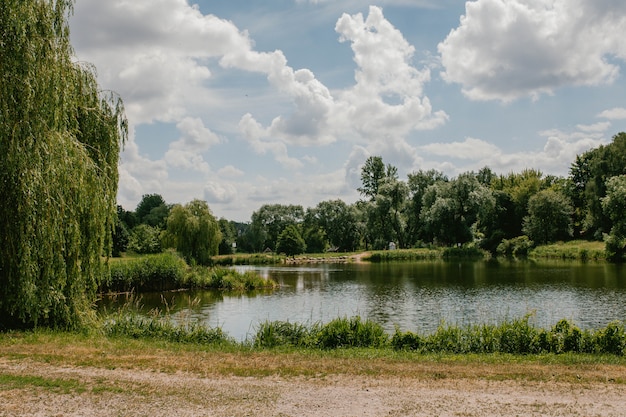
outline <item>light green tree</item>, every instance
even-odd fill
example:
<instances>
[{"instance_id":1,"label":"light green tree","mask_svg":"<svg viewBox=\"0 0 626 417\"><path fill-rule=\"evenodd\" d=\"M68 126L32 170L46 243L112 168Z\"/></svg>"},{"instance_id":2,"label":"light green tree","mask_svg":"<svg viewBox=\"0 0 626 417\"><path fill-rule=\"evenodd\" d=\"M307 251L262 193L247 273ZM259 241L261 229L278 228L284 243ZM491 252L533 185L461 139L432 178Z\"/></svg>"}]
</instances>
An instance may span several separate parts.
<instances>
[{"instance_id":1,"label":"light green tree","mask_svg":"<svg viewBox=\"0 0 626 417\"><path fill-rule=\"evenodd\" d=\"M74 3L70 0L4 0L0 9L0 192L2 199L0 206L0 327L28 327L44 325L63 328L75 328L83 325L89 317L99 281L106 269L103 259L110 254L116 207L119 150L126 136L127 126L121 101L112 94L103 94L99 89L93 67L75 62L70 44L68 18Z\"/></svg>"},{"instance_id":2,"label":"light green tree","mask_svg":"<svg viewBox=\"0 0 626 417\"><path fill-rule=\"evenodd\" d=\"M173 247L184 256L187 262L205 265L210 263L211 257L218 253L218 248L222 238L218 222L211 212L207 202L196 199L183 206L178 204L173 207L167 221L167 228L163 240L164 246L169 246Z\"/></svg>"},{"instance_id":3,"label":"light green tree","mask_svg":"<svg viewBox=\"0 0 626 417\"><path fill-rule=\"evenodd\" d=\"M624 260L626 253L626 175L620 175L608 179L606 183L607 190L606 195L601 201L602 207L606 216L612 221L612 226L609 234L605 234L606 249L608 257L613 260Z\"/></svg>"}]
</instances>

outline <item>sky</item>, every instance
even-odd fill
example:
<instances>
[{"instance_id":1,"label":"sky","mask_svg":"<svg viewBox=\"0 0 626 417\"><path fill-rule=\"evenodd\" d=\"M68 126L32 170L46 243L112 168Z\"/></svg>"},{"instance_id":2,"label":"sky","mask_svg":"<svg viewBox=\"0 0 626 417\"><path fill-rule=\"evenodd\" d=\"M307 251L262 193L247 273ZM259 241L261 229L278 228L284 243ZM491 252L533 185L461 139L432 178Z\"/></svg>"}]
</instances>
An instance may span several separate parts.
<instances>
[{"instance_id":1,"label":"sky","mask_svg":"<svg viewBox=\"0 0 626 417\"><path fill-rule=\"evenodd\" d=\"M102 90L112 90L123 98L131 131L120 157L118 202L127 210L134 210L144 194L160 193L167 203L186 203L194 199L206 200L215 216L245 222L264 204L297 204L307 208L328 200L358 201L361 169L368 156L381 156L386 164L397 166L400 179L417 170L437 169L450 177L487 166L500 175L535 168L546 174L566 176L575 156L610 141L615 134L626 130L626 2L618 0L381 0L376 3L359 0L77 0L69 23L76 60L94 63Z\"/></svg>"}]
</instances>

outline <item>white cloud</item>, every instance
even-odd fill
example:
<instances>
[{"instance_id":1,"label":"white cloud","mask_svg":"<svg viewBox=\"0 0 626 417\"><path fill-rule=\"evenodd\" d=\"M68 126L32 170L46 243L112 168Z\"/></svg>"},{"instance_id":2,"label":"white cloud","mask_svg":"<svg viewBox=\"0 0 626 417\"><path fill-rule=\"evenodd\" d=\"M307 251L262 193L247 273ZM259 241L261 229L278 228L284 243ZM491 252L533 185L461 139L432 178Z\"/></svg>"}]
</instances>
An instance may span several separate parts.
<instances>
[{"instance_id":1,"label":"white cloud","mask_svg":"<svg viewBox=\"0 0 626 417\"><path fill-rule=\"evenodd\" d=\"M446 81L462 84L465 95L474 100L500 100L506 102L522 97L536 98L542 94L550 94L557 88L564 86L588 86L612 83L618 75L619 67L606 58L613 57L626 61L626 47L621 37L626 29L626 3L610 0L591 1L587 0L478 0L466 3L466 14L461 17L460 26L452 31L438 47L445 70L441 75Z\"/></svg>"},{"instance_id":2,"label":"white cloud","mask_svg":"<svg viewBox=\"0 0 626 417\"><path fill-rule=\"evenodd\" d=\"M171 148L165 153L164 160L168 166L172 168L194 171L207 175L210 173L210 169L209 165L200 154L190 151L182 149Z\"/></svg>"},{"instance_id":3,"label":"white cloud","mask_svg":"<svg viewBox=\"0 0 626 417\"><path fill-rule=\"evenodd\" d=\"M182 135L180 139L171 145L172 148L183 149L191 151L206 151L212 146L223 142L220 137L209 129L205 127L203 121L199 118L186 117L177 124L177 127Z\"/></svg>"},{"instance_id":4,"label":"white cloud","mask_svg":"<svg viewBox=\"0 0 626 417\"><path fill-rule=\"evenodd\" d=\"M440 156L446 156L451 158L460 159L480 160L490 156L494 157L501 154L501 150L496 146L479 139L471 138L466 138L463 142L441 143L433 143L419 147L419 149L430 154Z\"/></svg>"},{"instance_id":5,"label":"white cloud","mask_svg":"<svg viewBox=\"0 0 626 417\"><path fill-rule=\"evenodd\" d=\"M236 199L237 195L237 188L233 185L229 183L222 181L217 182L215 181L210 181L205 184L204 189L204 197L208 203L215 203L226 204L230 203Z\"/></svg>"},{"instance_id":6,"label":"white cloud","mask_svg":"<svg viewBox=\"0 0 626 417\"><path fill-rule=\"evenodd\" d=\"M235 178L242 177L246 174L243 171L237 168L232 165L228 165L218 170L218 174L222 177L231 178Z\"/></svg>"},{"instance_id":7,"label":"white cloud","mask_svg":"<svg viewBox=\"0 0 626 417\"><path fill-rule=\"evenodd\" d=\"M351 43L357 68L354 87L336 93L335 98L309 69L294 70L286 64L286 59L280 54L266 55L252 52L238 56L230 55L220 61L225 65L231 65L267 73L269 81L292 98L295 109L289 116L279 116L273 119L269 127L264 127L249 113L240 120L240 130L256 149L271 147L265 142L264 146L258 143L261 138L269 139L272 148L278 148L277 142L293 145L327 145L341 138L353 138L367 142L378 139L383 135L403 136L414 130L435 128L446 122L448 116L442 111L434 112L428 98L423 95L424 84L430 81L430 71L426 68L420 71L411 65L414 49L391 23L385 19L381 9L371 6L366 20L361 13L353 16L345 14L338 20L335 29L340 35L340 41Z\"/></svg>"},{"instance_id":8,"label":"white cloud","mask_svg":"<svg viewBox=\"0 0 626 417\"><path fill-rule=\"evenodd\" d=\"M612 120L626 120L626 108L623 108L617 107L615 108L609 109L604 111L597 115L597 117Z\"/></svg>"},{"instance_id":9,"label":"white cloud","mask_svg":"<svg viewBox=\"0 0 626 417\"><path fill-rule=\"evenodd\" d=\"M577 125L576 128L583 132L591 133L594 132L604 132L610 128L611 126L611 122L600 122L593 124L589 125L585 125L581 124Z\"/></svg>"},{"instance_id":10,"label":"white cloud","mask_svg":"<svg viewBox=\"0 0 626 417\"><path fill-rule=\"evenodd\" d=\"M414 49L394 26L384 18L382 9L371 6L366 20L361 13L352 16L345 14L338 20L335 29L340 35L340 40L350 42L354 55L354 60L358 67L355 73L356 86L340 94L339 112L334 113L338 119L337 124L348 123L347 128L355 131L363 137L370 140L384 134L393 135L405 135L413 130L432 129L445 123L447 116L442 110L434 113L428 97L423 96L423 85L431 80L429 68L419 70L411 65Z\"/></svg>"},{"instance_id":11,"label":"white cloud","mask_svg":"<svg viewBox=\"0 0 626 417\"><path fill-rule=\"evenodd\" d=\"M558 130L551 130L538 133L545 138L545 145L540 149L527 151L507 152L494 144L475 138L468 138L460 142L432 144L419 147L421 154L425 162L420 168L425 169L435 168L453 176L463 172L476 171L485 166L489 167L498 173L519 172L528 168L538 169L545 173L566 176L570 165L574 161L576 156L590 149L605 144L607 140L601 132L595 131L587 132L579 130L569 133ZM454 160L465 161L460 163Z\"/></svg>"}]
</instances>

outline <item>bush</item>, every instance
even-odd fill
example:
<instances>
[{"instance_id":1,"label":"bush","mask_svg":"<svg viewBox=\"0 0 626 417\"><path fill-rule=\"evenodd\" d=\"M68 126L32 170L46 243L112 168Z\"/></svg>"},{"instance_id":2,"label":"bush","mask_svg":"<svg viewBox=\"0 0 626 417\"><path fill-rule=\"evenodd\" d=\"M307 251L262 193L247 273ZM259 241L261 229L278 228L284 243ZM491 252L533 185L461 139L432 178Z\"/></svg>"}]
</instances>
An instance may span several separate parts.
<instances>
[{"instance_id":1,"label":"bush","mask_svg":"<svg viewBox=\"0 0 626 417\"><path fill-rule=\"evenodd\" d=\"M187 265L183 259L174 252L168 252L160 254L143 256L139 258L121 259L111 261L109 276L101 283L100 292L127 292L133 290L140 292L153 291L165 291L179 288L187 272Z\"/></svg>"},{"instance_id":2,"label":"bush","mask_svg":"<svg viewBox=\"0 0 626 417\"><path fill-rule=\"evenodd\" d=\"M369 320L363 321L357 316L349 319L345 318L336 319L320 327L316 332L316 346L325 349L352 347L382 347L388 343L388 338L382 326Z\"/></svg>"},{"instance_id":3,"label":"bush","mask_svg":"<svg viewBox=\"0 0 626 417\"><path fill-rule=\"evenodd\" d=\"M501 256L514 257L512 256L519 257L527 256L529 252L534 246L534 242L528 238L529 237L524 235L510 239L503 239L501 243L497 246L497 254Z\"/></svg>"},{"instance_id":4,"label":"bush","mask_svg":"<svg viewBox=\"0 0 626 417\"><path fill-rule=\"evenodd\" d=\"M291 323L287 321L279 321L271 322L267 321L261 324L255 335L254 342L254 346L264 348L270 348L282 346L306 347L311 345L311 329L301 324L295 323Z\"/></svg>"},{"instance_id":5,"label":"bush","mask_svg":"<svg viewBox=\"0 0 626 417\"><path fill-rule=\"evenodd\" d=\"M210 328L197 323L179 324L175 324L167 318L162 319L141 317L137 315L130 314L113 316L104 322L103 329L107 336L120 337L130 337L136 339L156 339L170 342L202 344L235 344L234 340L226 335L221 328Z\"/></svg>"}]
</instances>

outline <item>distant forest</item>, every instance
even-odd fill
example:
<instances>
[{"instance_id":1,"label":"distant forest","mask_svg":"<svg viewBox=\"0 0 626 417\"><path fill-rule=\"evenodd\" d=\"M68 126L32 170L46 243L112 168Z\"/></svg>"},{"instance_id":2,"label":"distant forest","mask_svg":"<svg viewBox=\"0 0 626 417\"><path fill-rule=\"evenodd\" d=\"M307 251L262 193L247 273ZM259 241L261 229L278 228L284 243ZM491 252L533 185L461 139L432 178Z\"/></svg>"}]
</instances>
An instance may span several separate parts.
<instances>
[{"instance_id":1,"label":"distant forest","mask_svg":"<svg viewBox=\"0 0 626 417\"><path fill-rule=\"evenodd\" d=\"M239 223L222 218L217 220L209 212L204 221L217 223L212 254L230 254L234 251L252 253L267 251L289 254L388 248L392 241L395 248L410 248L432 246L473 245L495 254L515 250L516 245L528 246L575 239L606 241L609 258L622 259L624 252L626 229L626 132L613 136L612 142L578 155L572 163L567 177L557 177L532 169L498 176L488 167L451 178L436 170L418 171L409 174L406 182L398 178L397 169L378 156L369 157L362 166L360 194L363 198L354 204L347 204L341 200L328 200L306 209L300 205L266 204L254 212L249 223ZM143 196L135 211L127 211L118 205L118 219L114 237L114 256L126 251L140 253L156 253L175 243L167 238L168 227L172 225L171 212L180 205L168 205L158 193Z\"/></svg>"}]
</instances>

